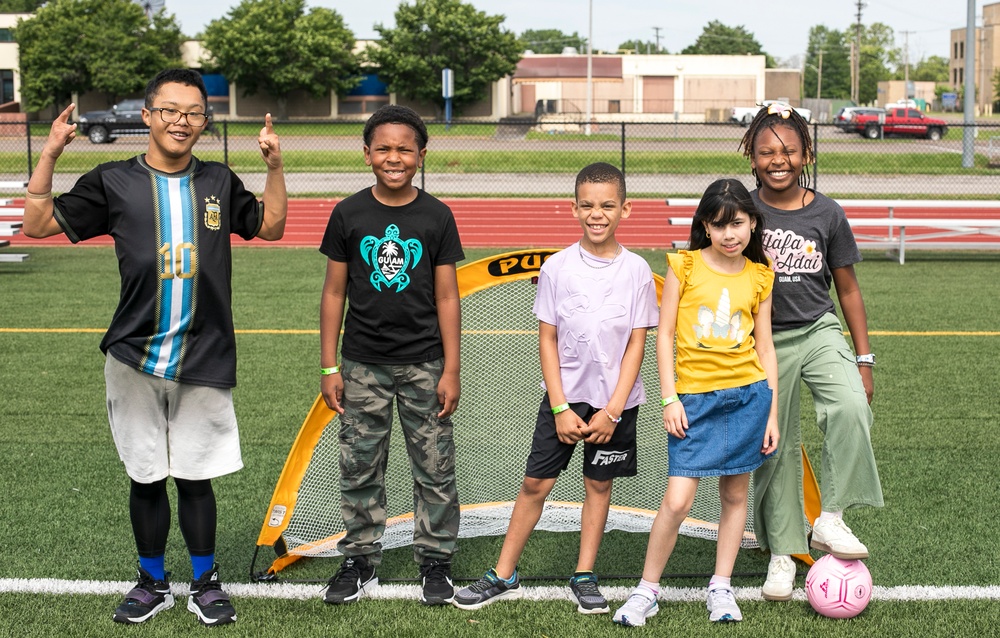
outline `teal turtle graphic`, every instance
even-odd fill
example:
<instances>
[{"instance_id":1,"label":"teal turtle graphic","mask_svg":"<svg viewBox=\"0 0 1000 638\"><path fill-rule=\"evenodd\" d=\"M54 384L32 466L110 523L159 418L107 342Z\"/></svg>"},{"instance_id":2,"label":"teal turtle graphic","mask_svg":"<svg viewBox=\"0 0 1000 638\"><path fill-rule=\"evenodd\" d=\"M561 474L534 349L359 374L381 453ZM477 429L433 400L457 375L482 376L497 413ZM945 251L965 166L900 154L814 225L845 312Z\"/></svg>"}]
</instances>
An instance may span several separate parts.
<instances>
[{"instance_id":1,"label":"teal turtle graphic","mask_svg":"<svg viewBox=\"0 0 1000 638\"><path fill-rule=\"evenodd\" d=\"M418 263L422 255L423 249L421 243L415 239L403 240L399 238L399 228L391 223L386 229L384 237L365 236L361 243L361 252L364 259L373 269L369 281L376 290L388 289L396 286L396 292L400 292L410 284L410 275L406 272Z\"/></svg>"}]
</instances>

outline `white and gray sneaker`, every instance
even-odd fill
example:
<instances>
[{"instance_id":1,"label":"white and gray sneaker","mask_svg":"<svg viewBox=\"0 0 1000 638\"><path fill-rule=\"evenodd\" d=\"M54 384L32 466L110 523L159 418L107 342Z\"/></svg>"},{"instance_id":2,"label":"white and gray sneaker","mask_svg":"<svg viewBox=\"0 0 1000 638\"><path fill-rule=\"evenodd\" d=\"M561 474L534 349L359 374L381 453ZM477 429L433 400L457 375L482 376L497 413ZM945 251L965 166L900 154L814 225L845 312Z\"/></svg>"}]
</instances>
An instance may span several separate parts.
<instances>
[{"instance_id":1,"label":"white and gray sneaker","mask_svg":"<svg viewBox=\"0 0 1000 638\"><path fill-rule=\"evenodd\" d=\"M658 611L658 605L656 600L635 590L630 596L624 605L617 610L612 619L614 623L626 626L637 627L646 625L646 619L656 615Z\"/></svg>"},{"instance_id":2,"label":"white and gray sneaker","mask_svg":"<svg viewBox=\"0 0 1000 638\"><path fill-rule=\"evenodd\" d=\"M761 591L762 597L768 601L787 601L792 599L796 568L793 559L789 556L774 556L770 561L766 580Z\"/></svg>"},{"instance_id":3,"label":"white and gray sneaker","mask_svg":"<svg viewBox=\"0 0 1000 638\"><path fill-rule=\"evenodd\" d=\"M867 547L859 541L850 528L839 517L823 521L817 520L813 527L811 548L826 552L842 560L857 560L869 558L869 553Z\"/></svg>"},{"instance_id":4,"label":"white and gray sneaker","mask_svg":"<svg viewBox=\"0 0 1000 638\"><path fill-rule=\"evenodd\" d=\"M712 622L735 622L742 621L742 613L736 601L732 590L724 587L709 590L707 600L707 608L710 614L709 619Z\"/></svg>"}]
</instances>

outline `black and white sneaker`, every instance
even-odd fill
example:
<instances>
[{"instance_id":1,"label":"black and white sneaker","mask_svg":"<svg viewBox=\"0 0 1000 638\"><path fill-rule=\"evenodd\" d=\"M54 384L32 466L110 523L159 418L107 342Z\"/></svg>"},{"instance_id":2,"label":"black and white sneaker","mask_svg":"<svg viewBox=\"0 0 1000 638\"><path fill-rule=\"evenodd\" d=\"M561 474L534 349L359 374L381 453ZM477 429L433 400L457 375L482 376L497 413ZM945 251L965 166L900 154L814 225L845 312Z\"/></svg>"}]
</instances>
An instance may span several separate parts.
<instances>
[{"instance_id":1,"label":"black and white sneaker","mask_svg":"<svg viewBox=\"0 0 1000 638\"><path fill-rule=\"evenodd\" d=\"M212 569L206 572L198 579L192 582L187 607L189 611L196 615L201 623L208 626L212 626L235 623L237 619L236 613L228 595L223 589L218 577L218 565L213 565Z\"/></svg>"},{"instance_id":2,"label":"black and white sneaker","mask_svg":"<svg viewBox=\"0 0 1000 638\"><path fill-rule=\"evenodd\" d=\"M364 556L346 557L335 575L329 579L324 601L329 604L344 604L358 601L366 592L366 588L373 588L379 584L375 569Z\"/></svg>"},{"instance_id":3,"label":"black and white sneaker","mask_svg":"<svg viewBox=\"0 0 1000 638\"><path fill-rule=\"evenodd\" d=\"M454 597L454 588L451 576L451 563L439 560L431 560L423 563L420 568L420 573L422 580L421 602L426 605L443 605L451 603Z\"/></svg>"},{"instance_id":4,"label":"black and white sneaker","mask_svg":"<svg viewBox=\"0 0 1000 638\"><path fill-rule=\"evenodd\" d=\"M137 585L127 593L124 600L116 609L113 615L113 621L121 623L141 623L151 618L161 611L172 608L174 604L174 599L167 579L156 580L147 572L141 568L137 568L138 576Z\"/></svg>"},{"instance_id":5,"label":"black and white sneaker","mask_svg":"<svg viewBox=\"0 0 1000 638\"><path fill-rule=\"evenodd\" d=\"M571 591L578 602L578 612L584 614L601 614L608 613L610 609L607 601L598 588L598 580L596 575L589 573L571 577L570 582Z\"/></svg>"}]
</instances>

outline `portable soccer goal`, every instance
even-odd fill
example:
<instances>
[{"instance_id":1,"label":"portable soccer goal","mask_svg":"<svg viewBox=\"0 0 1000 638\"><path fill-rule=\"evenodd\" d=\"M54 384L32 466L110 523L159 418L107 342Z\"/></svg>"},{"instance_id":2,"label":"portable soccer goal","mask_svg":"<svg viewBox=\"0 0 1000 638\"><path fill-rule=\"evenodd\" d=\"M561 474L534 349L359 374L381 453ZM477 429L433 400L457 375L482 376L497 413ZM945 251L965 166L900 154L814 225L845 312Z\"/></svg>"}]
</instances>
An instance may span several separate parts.
<instances>
[{"instance_id":1,"label":"portable soccer goal","mask_svg":"<svg viewBox=\"0 0 1000 638\"><path fill-rule=\"evenodd\" d=\"M456 452L456 476L462 505L459 538L505 534L530 447L538 404L542 397L537 324L532 309L539 268L556 249L540 249L499 254L461 267L457 271L462 304L462 397L453 418ZM336 545L344 533L339 496L339 419L319 395L307 415L294 442L276 486L259 535L251 569L253 579L274 579L280 570L302 557L333 557L339 555ZM638 409L638 476L616 480L606 529L648 533L667 485L667 438L658 401L650 401ZM404 444L391 444L385 473L388 519L382 544L385 549L411 544L413 531L412 482ZM551 531L579 531L584 489L580 474L581 452L577 452L564 477L557 481L536 529ZM692 511L682 527L681 534L715 540L720 512L717 478L703 478L700 483ZM659 396L654 329L649 330L641 372L649 397ZM818 515L818 489L809 469L806 485L809 521ZM255 571L259 552L265 546L273 549L275 558L265 571ZM749 507L742 546L757 547ZM662 289L662 278L655 275L658 299Z\"/></svg>"}]
</instances>

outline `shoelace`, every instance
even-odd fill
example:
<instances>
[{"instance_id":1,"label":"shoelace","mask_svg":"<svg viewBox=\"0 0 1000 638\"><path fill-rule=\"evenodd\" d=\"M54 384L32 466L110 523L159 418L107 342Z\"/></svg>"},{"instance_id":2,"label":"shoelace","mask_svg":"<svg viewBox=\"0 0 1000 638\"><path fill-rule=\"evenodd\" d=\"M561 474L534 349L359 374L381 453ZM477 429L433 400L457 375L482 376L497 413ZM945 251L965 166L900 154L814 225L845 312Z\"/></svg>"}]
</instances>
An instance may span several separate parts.
<instances>
[{"instance_id":1,"label":"shoelace","mask_svg":"<svg viewBox=\"0 0 1000 638\"><path fill-rule=\"evenodd\" d=\"M422 579L423 577L428 582L432 582L447 583L447 565L438 561L434 561L425 565L421 565L420 571Z\"/></svg>"},{"instance_id":2,"label":"shoelace","mask_svg":"<svg viewBox=\"0 0 1000 638\"><path fill-rule=\"evenodd\" d=\"M352 559L346 559L342 564L339 570L329 582L331 584L338 582L353 582L360 579L361 569L359 562Z\"/></svg>"},{"instance_id":3,"label":"shoelace","mask_svg":"<svg viewBox=\"0 0 1000 638\"><path fill-rule=\"evenodd\" d=\"M730 606L735 605L735 596L731 590L721 588L719 589L714 589L709 592L709 598L711 601L713 607L726 606Z\"/></svg>"},{"instance_id":4,"label":"shoelace","mask_svg":"<svg viewBox=\"0 0 1000 638\"><path fill-rule=\"evenodd\" d=\"M472 592L479 593L485 592L499 582L504 582L498 577L493 575L491 579L491 574L489 572L469 587Z\"/></svg>"},{"instance_id":5,"label":"shoelace","mask_svg":"<svg viewBox=\"0 0 1000 638\"><path fill-rule=\"evenodd\" d=\"M575 581L575 585L582 596L589 596L602 597L597 584L593 579L584 579L582 580Z\"/></svg>"}]
</instances>

